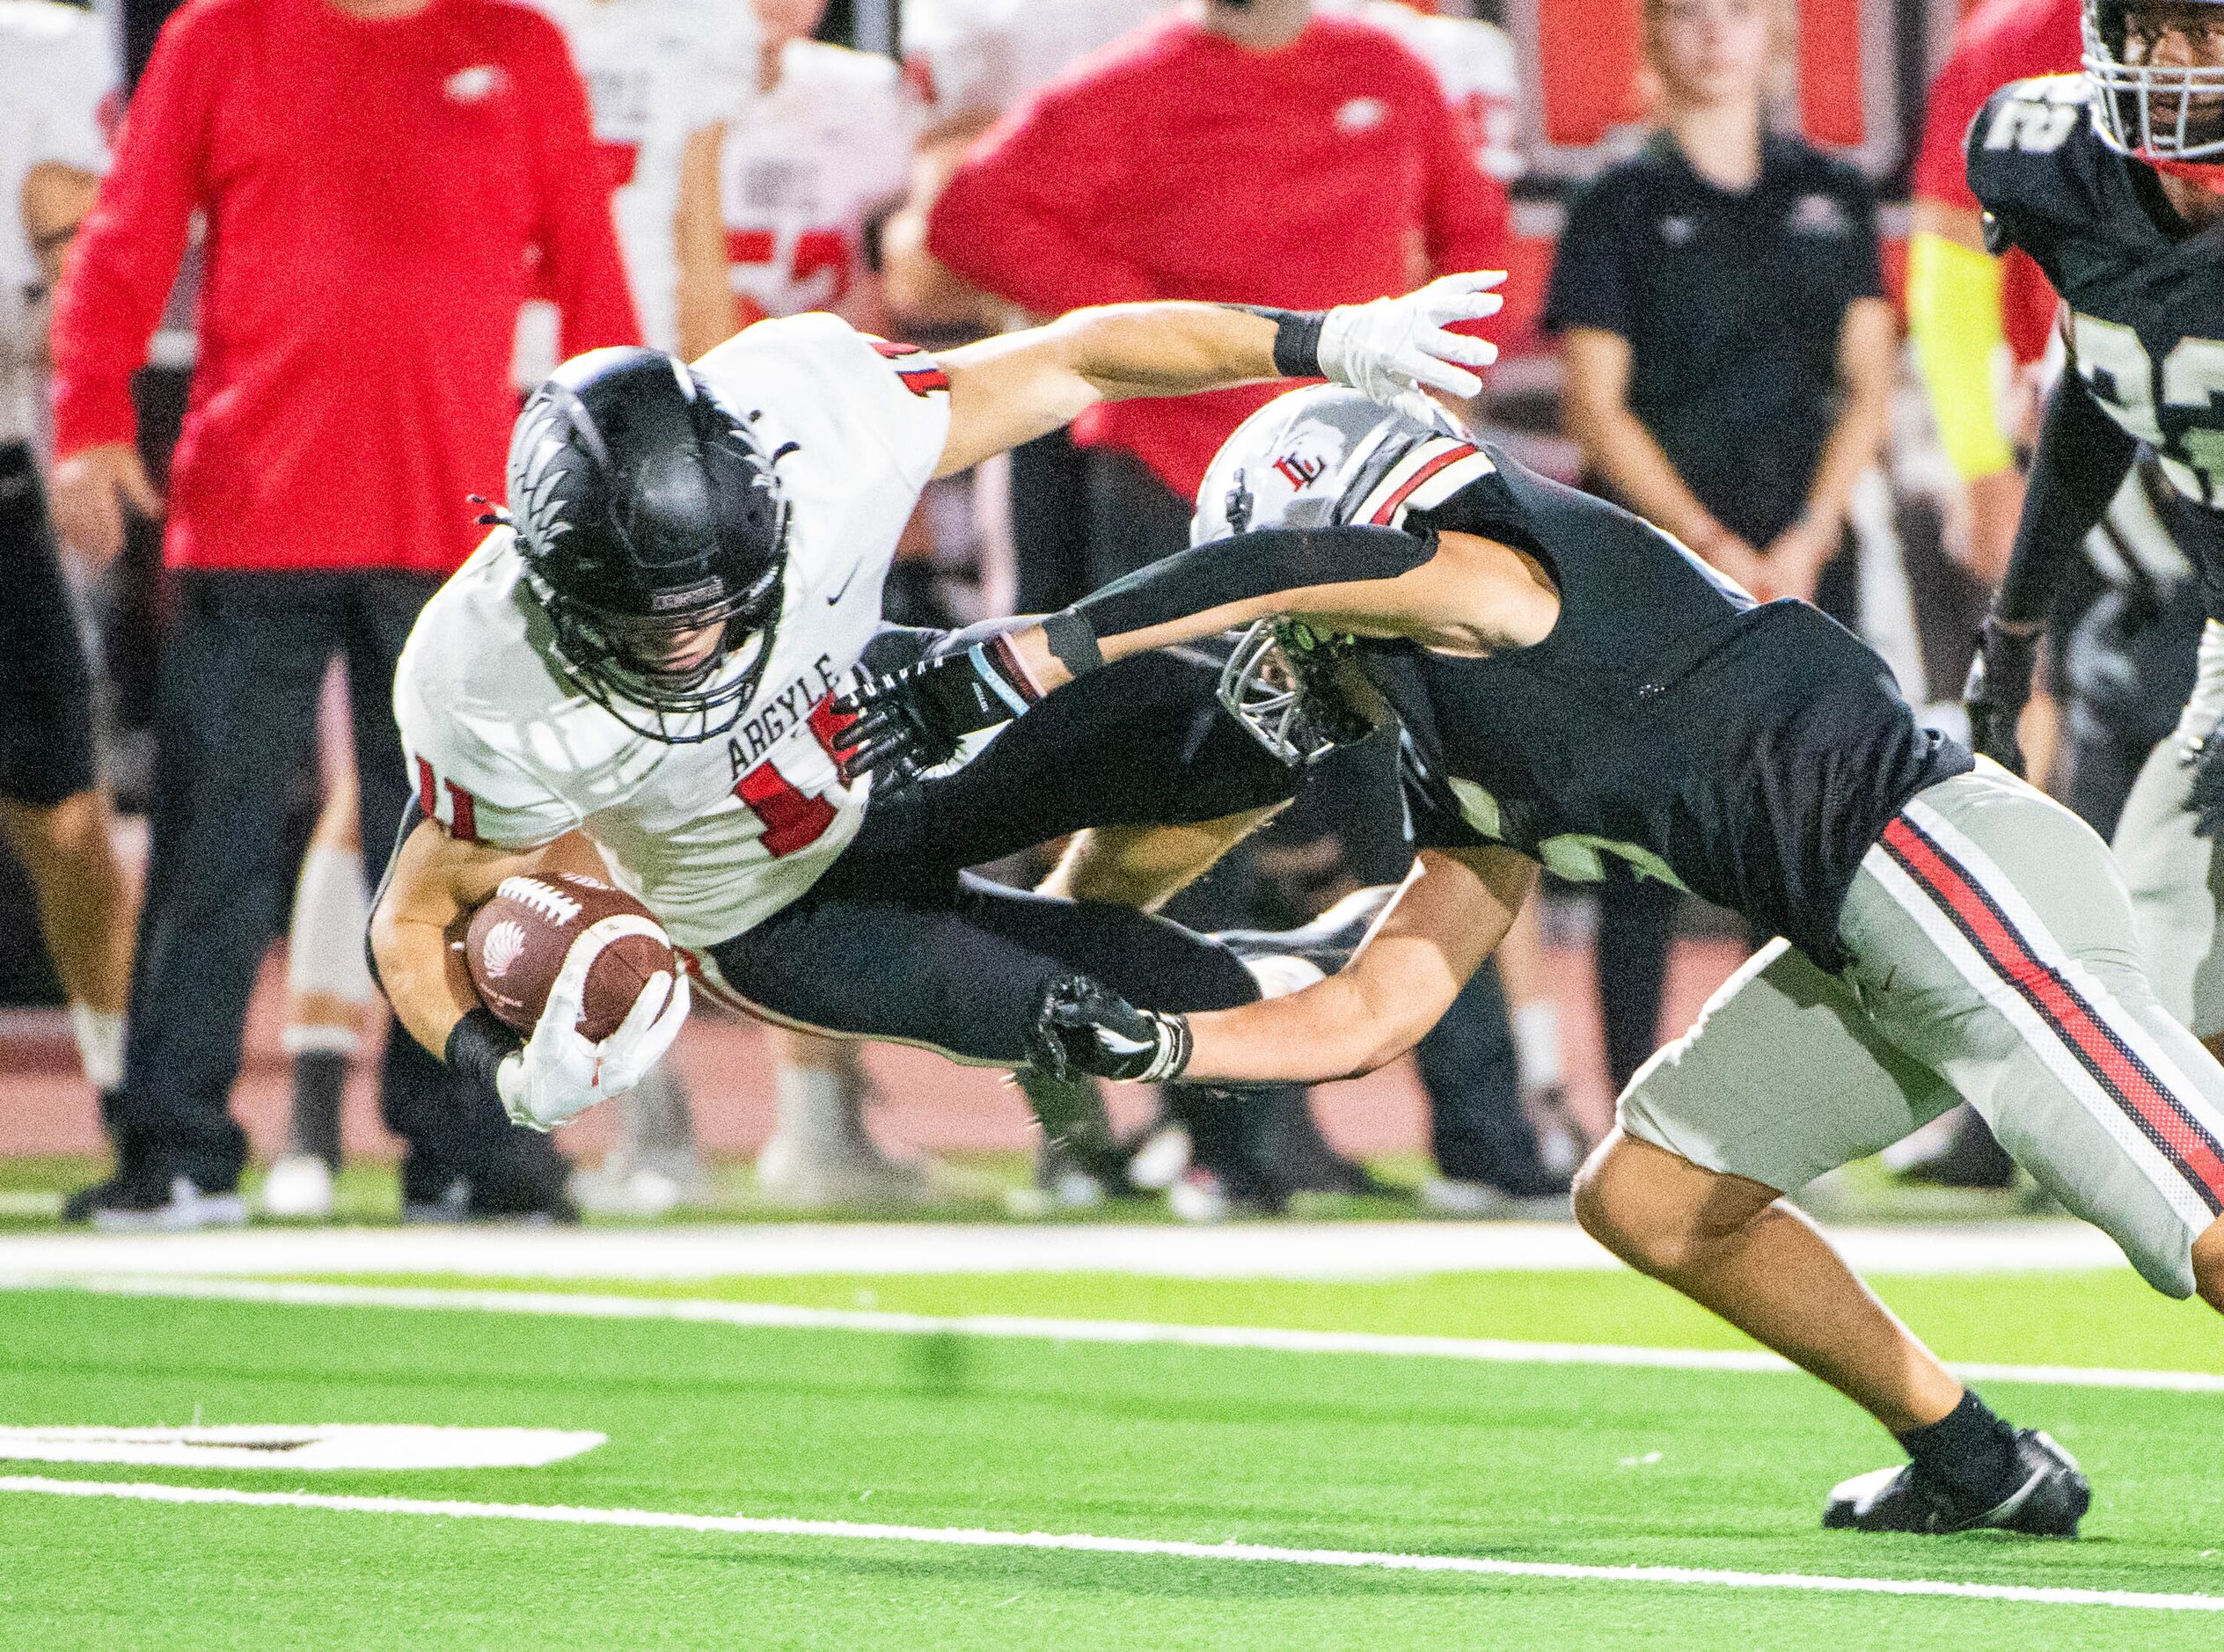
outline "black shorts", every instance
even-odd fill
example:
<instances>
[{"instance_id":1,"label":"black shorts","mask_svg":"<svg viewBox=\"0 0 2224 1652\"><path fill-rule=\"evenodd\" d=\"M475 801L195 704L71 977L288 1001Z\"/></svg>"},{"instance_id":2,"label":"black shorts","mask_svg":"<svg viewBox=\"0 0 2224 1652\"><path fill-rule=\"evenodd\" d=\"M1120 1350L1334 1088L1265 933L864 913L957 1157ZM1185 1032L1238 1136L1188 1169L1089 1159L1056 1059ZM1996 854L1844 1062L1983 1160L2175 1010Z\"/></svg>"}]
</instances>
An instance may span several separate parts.
<instances>
[{"instance_id":1,"label":"black shorts","mask_svg":"<svg viewBox=\"0 0 2224 1652\"><path fill-rule=\"evenodd\" d=\"M809 893L756 927L709 950L727 988L752 1008L807 1028L925 1045L969 1062L1017 1066L1044 989L1061 974L1087 972L1146 1007L1179 1011L1232 1007L1258 996L1250 975L1225 947L1176 925L1126 908L1049 899L993 885L965 870L1091 825L1194 823L1287 800L1299 777L1254 743L1217 705L1218 662L1199 654L1172 652L1142 656L1094 674L1044 701L957 773L872 800L859 836Z\"/></svg>"},{"instance_id":2,"label":"black shorts","mask_svg":"<svg viewBox=\"0 0 2224 1652\"><path fill-rule=\"evenodd\" d=\"M33 808L49 808L92 787L97 777L92 727L92 678L49 521L39 474L28 446L0 443L0 798Z\"/></svg>"}]
</instances>

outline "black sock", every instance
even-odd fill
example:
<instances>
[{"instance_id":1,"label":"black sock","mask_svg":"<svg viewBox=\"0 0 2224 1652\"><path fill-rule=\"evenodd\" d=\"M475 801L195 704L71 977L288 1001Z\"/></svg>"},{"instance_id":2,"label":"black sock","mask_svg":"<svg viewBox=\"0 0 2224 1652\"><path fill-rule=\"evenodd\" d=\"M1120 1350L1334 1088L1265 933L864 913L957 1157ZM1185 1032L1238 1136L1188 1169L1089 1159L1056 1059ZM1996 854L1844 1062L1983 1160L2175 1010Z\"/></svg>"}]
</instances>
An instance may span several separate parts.
<instances>
[{"instance_id":1,"label":"black sock","mask_svg":"<svg viewBox=\"0 0 2224 1652\"><path fill-rule=\"evenodd\" d=\"M316 1155L336 1172L341 1163L340 1111L342 1092L349 1064L346 1055L328 1050L305 1050L296 1055L293 1065L293 1086L289 1142L290 1151Z\"/></svg>"},{"instance_id":2,"label":"black sock","mask_svg":"<svg viewBox=\"0 0 2224 1652\"><path fill-rule=\"evenodd\" d=\"M1953 1411L1939 1422L1901 1433L1897 1437L1915 1464L1980 1507L1988 1509L2010 1496L2022 1482L2016 1462L2015 1429L1972 1392L1967 1390Z\"/></svg>"}]
</instances>

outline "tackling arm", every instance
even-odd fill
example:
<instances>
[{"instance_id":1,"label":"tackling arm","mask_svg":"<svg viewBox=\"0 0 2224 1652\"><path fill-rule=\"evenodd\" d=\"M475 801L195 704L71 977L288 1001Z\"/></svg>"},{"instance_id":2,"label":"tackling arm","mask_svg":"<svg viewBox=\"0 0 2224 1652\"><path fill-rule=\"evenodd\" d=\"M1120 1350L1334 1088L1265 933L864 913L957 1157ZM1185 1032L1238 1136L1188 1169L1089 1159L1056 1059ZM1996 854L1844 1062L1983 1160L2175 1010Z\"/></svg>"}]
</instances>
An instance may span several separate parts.
<instances>
[{"instance_id":1,"label":"tackling arm","mask_svg":"<svg viewBox=\"0 0 2224 1652\"><path fill-rule=\"evenodd\" d=\"M1344 970L1298 992L1233 1009L1180 1017L1137 1012L1093 983L1064 983L1046 1004L1037 1031L1035 1063L1054 1071L1235 1084L1324 1082L1372 1072L1410 1049L1435 1023L1505 934L1536 882L1536 865L1511 849L1495 845L1463 850L1424 850L1396 900Z\"/></svg>"}]
</instances>

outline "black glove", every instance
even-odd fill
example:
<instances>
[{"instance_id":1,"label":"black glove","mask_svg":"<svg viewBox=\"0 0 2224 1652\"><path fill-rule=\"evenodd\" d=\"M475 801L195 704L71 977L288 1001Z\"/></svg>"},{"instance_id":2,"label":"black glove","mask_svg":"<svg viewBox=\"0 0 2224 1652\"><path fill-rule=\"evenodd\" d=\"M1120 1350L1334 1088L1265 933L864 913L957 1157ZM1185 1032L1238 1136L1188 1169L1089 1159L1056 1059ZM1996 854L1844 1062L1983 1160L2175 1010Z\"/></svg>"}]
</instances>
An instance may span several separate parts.
<instances>
[{"instance_id":1,"label":"black glove","mask_svg":"<svg viewBox=\"0 0 2224 1652\"><path fill-rule=\"evenodd\" d=\"M845 783L853 783L867 774L878 775L883 786L901 786L956 757L962 736L1004 723L1022 713L1039 698L1006 636L999 632L867 682L835 703L835 712L855 719L842 733L838 759Z\"/></svg>"},{"instance_id":2,"label":"black glove","mask_svg":"<svg viewBox=\"0 0 2224 1652\"><path fill-rule=\"evenodd\" d=\"M1192 1044L1186 1017L1135 1008L1109 989L1086 976L1072 976L1054 980L1046 990L1029 1042L1029 1061L1035 1069L1060 1080L1087 1073L1105 1078L1160 1082L1178 1078L1186 1065Z\"/></svg>"},{"instance_id":3,"label":"black glove","mask_svg":"<svg viewBox=\"0 0 2224 1652\"><path fill-rule=\"evenodd\" d=\"M2029 699L2039 640L2037 633L2016 634L1993 615L1986 616L1964 694L1973 751L1990 757L2020 776L2024 771L2024 759L2016 738L2016 724Z\"/></svg>"},{"instance_id":4,"label":"black glove","mask_svg":"<svg viewBox=\"0 0 2224 1652\"><path fill-rule=\"evenodd\" d=\"M2224 726L2212 730L2193 754L2191 761L2193 771L2188 801L2195 815L2194 833L2198 837L2213 839L2224 838Z\"/></svg>"}]
</instances>

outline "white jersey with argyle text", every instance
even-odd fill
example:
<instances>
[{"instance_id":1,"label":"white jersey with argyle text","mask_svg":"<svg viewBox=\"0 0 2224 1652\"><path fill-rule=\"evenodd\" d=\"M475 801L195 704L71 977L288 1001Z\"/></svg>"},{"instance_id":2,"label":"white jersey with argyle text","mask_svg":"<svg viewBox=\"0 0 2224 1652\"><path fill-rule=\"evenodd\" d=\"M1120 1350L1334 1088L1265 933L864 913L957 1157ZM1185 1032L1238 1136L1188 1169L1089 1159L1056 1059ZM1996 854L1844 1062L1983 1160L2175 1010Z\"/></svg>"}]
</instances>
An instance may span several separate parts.
<instances>
[{"instance_id":1,"label":"white jersey with argyle text","mask_svg":"<svg viewBox=\"0 0 2224 1652\"><path fill-rule=\"evenodd\" d=\"M836 317L816 314L757 324L701 358L694 368L774 452L791 510L782 609L759 688L743 715L726 735L698 744L668 744L640 736L577 686L553 650L550 623L525 586L523 564L508 530L496 530L427 606L399 659L394 708L421 807L457 837L523 850L580 828L599 848L614 880L645 903L679 945L704 948L743 932L804 894L855 836L868 788L844 786L833 759L830 697L845 684L878 622L882 587L899 536L945 447L950 411L946 379L929 355L857 333Z\"/></svg>"},{"instance_id":2,"label":"white jersey with argyle text","mask_svg":"<svg viewBox=\"0 0 2224 1652\"><path fill-rule=\"evenodd\" d=\"M938 123L963 116L995 115L1024 99L1064 71L1069 65L1170 9L1174 0L906 0L903 19L906 75Z\"/></svg>"},{"instance_id":3,"label":"white jersey with argyle text","mask_svg":"<svg viewBox=\"0 0 2224 1652\"><path fill-rule=\"evenodd\" d=\"M30 440L36 428L39 365L44 352L26 297L44 284L44 275L22 214L26 180L33 169L47 162L85 173L103 173L108 166L103 114L110 113L119 79L104 20L82 9L46 0L6 0L0 4L0 443Z\"/></svg>"},{"instance_id":4,"label":"white jersey with argyle text","mask_svg":"<svg viewBox=\"0 0 2224 1652\"><path fill-rule=\"evenodd\" d=\"M772 317L840 305L864 267L864 233L868 216L904 194L922 113L892 59L800 39L783 48L779 82L727 126L721 157L720 189L731 286Z\"/></svg>"},{"instance_id":5,"label":"white jersey with argyle text","mask_svg":"<svg viewBox=\"0 0 2224 1652\"><path fill-rule=\"evenodd\" d=\"M589 91L595 135L613 191L613 210L621 252L647 342L662 349L676 348L677 267L674 219L679 202L682 157L689 135L746 108L757 80L759 31L749 0L531 0L561 29Z\"/></svg>"}]
</instances>

